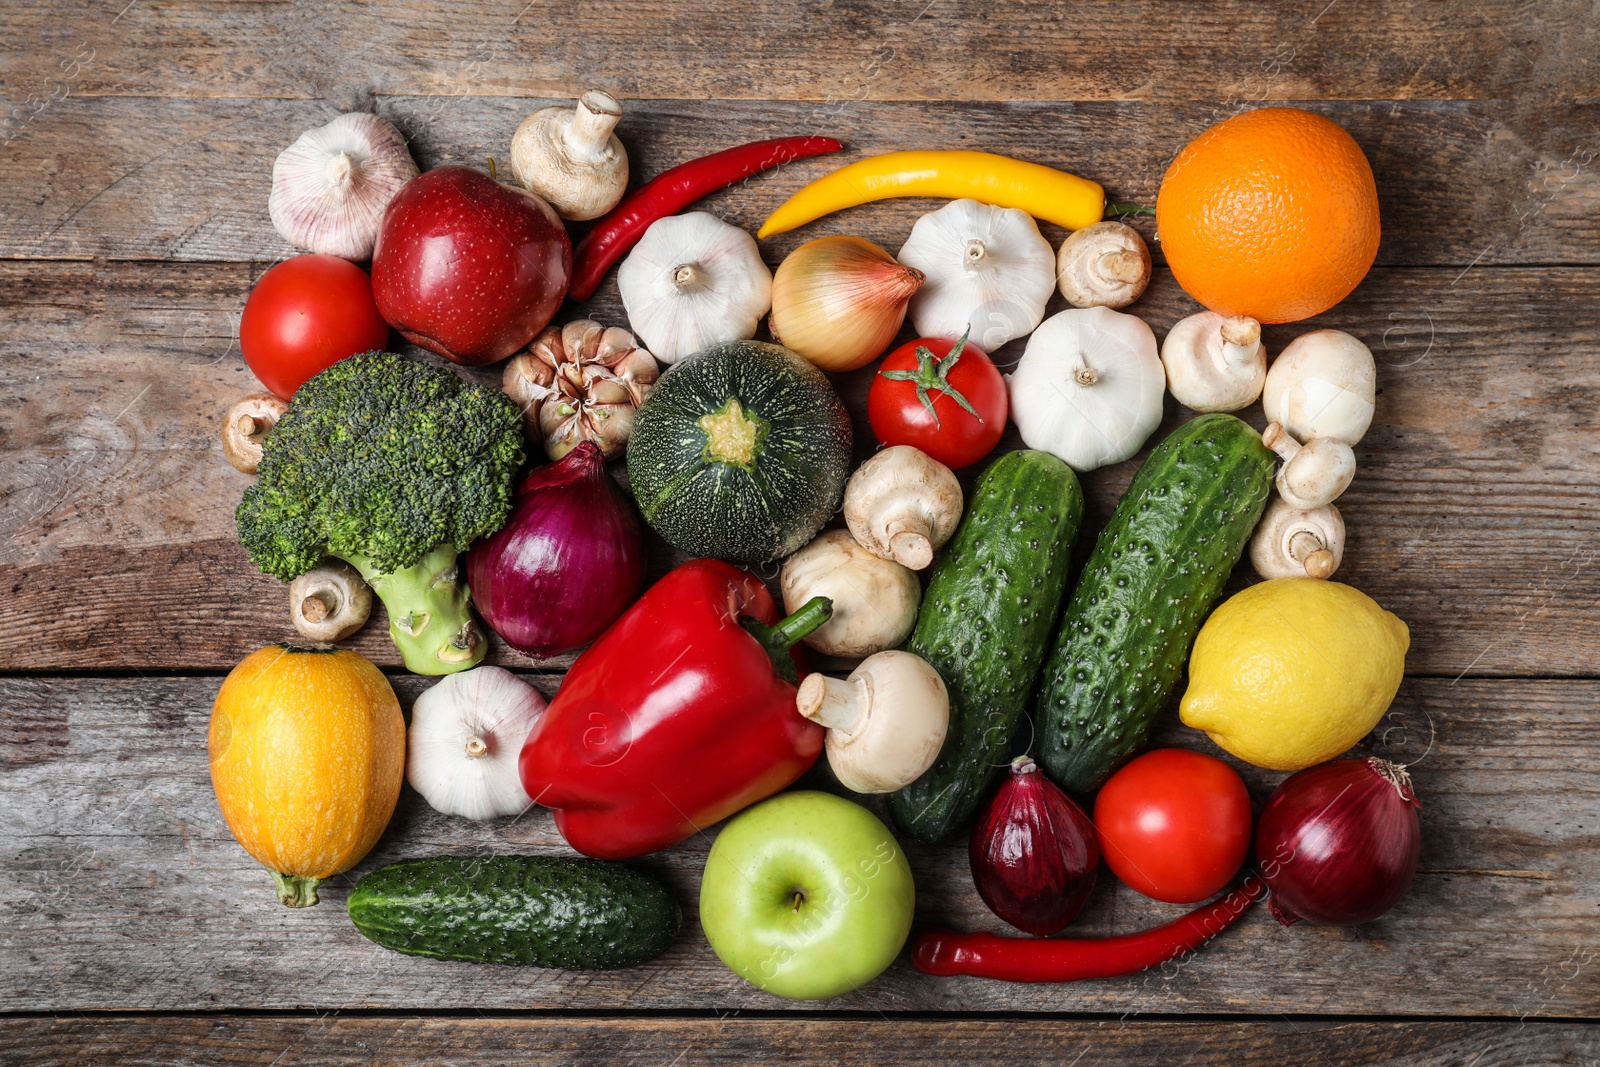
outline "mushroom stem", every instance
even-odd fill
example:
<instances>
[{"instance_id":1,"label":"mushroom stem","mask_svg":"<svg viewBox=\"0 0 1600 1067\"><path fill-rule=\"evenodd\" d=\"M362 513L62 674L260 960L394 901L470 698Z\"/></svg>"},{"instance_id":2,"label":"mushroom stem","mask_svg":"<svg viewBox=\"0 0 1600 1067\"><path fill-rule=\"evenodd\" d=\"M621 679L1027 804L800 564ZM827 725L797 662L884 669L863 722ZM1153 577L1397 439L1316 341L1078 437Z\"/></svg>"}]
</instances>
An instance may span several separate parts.
<instances>
[{"instance_id":1,"label":"mushroom stem","mask_svg":"<svg viewBox=\"0 0 1600 1067\"><path fill-rule=\"evenodd\" d=\"M868 685L860 681L849 681L833 678L817 672L807 676L800 685L796 697L797 707L801 715L831 730L837 731L846 738L853 736L866 722L871 699Z\"/></svg>"},{"instance_id":2,"label":"mushroom stem","mask_svg":"<svg viewBox=\"0 0 1600 1067\"><path fill-rule=\"evenodd\" d=\"M1302 446L1287 433L1281 424L1272 421L1265 429L1262 434L1263 444L1277 454L1280 458L1286 462L1293 459L1300 450Z\"/></svg>"},{"instance_id":3,"label":"mushroom stem","mask_svg":"<svg viewBox=\"0 0 1600 1067\"><path fill-rule=\"evenodd\" d=\"M1226 320L1221 327L1222 353L1225 362L1236 367L1247 367L1255 360L1260 347L1260 325L1258 321L1247 316L1235 316Z\"/></svg>"},{"instance_id":4,"label":"mushroom stem","mask_svg":"<svg viewBox=\"0 0 1600 1067\"><path fill-rule=\"evenodd\" d=\"M1107 285L1121 284L1130 285L1139 283L1145 276L1145 259L1138 252L1130 249L1118 249L1103 253L1094 262L1094 270Z\"/></svg>"},{"instance_id":5,"label":"mushroom stem","mask_svg":"<svg viewBox=\"0 0 1600 1067\"><path fill-rule=\"evenodd\" d=\"M1336 566L1336 560L1334 555L1316 534L1308 530L1298 530L1292 536L1289 543L1290 554L1303 565L1308 576L1319 579L1326 579L1333 573Z\"/></svg>"},{"instance_id":6,"label":"mushroom stem","mask_svg":"<svg viewBox=\"0 0 1600 1067\"><path fill-rule=\"evenodd\" d=\"M301 603L301 613L308 621L316 623L321 622L336 612L337 602L333 600L329 591L306 596Z\"/></svg>"},{"instance_id":7,"label":"mushroom stem","mask_svg":"<svg viewBox=\"0 0 1600 1067\"><path fill-rule=\"evenodd\" d=\"M620 105L611 95L599 90L588 90L578 100L572 119L566 126L563 139L568 148L574 155L593 160L603 160L609 156L611 134L623 114Z\"/></svg>"},{"instance_id":8,"label":"mushroom stem","mask_svg":"<svg viewBox=\"0 0 1600 1067\"><path fill-rule=\"evenodd\" d=\"M892 520L887 528L891 553L895 561L912 570L922 570L931 564L934 551L927 524L912 518Z\"/></svg>"}]
</instances>

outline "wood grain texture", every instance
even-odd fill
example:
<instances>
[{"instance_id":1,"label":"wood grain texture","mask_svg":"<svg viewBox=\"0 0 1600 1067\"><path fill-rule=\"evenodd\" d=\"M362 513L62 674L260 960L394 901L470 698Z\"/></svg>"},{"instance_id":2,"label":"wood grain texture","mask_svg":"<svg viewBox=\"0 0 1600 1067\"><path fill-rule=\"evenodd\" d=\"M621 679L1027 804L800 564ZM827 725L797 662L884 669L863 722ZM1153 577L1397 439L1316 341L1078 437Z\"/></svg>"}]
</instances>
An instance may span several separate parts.
<instances>
[{"instance_id":1,"label":"wood grain texture","mask_svg":"<svg viewBox=\"0 0 1600 1067\"><path fill-rule=\"evenodd\" d=\"M714 830L640 862L667 877L690 917L677 944L659 961L634 970L588 974L443 962L395 955L361 939L342 906L353 878L393 859L428 855L566 851L546 810L483 826L439 816L407 788L386 837L353 873L330 880L320 906L295 912L275 903L266 873L231 839L218 813L208 777L204 735L218 679L0 679L0 809L8 814L1 845L0 1010L141 1009L601 1009L719 1010L795 1008L747 986L715 960L695 920L699 873ZM1409 896L1385 918L1356 929L1281 928L1261 908L1182 966L1111 981L1037 987L921 976L902 960L865 989L818 1006L861 1011L1058 1011L1148 1015L1176 1013L1474 1015L1545 1019L1591 1015L1600 997L1600 944L1595 939L1594 904L1600 897L1600 724L1593 718L1600 682L1411 680L1367 750L1414 763L1435 742L1413 771L1423 806L1422 869ZM920 920L999 930L973 890L963 845L911 849ZM1151 903L1104 874L1074 934L1099 937L1167 922L1183 909ZM1157 742L1216 750L1169 715ZM1281 777L1240 765L1258 804ZM395 680L406 706L425 683L406 675ZM802 784L837 789L822 767ZM557 679L544 674L533 679L548 692Z\"/></svg>"},{"instance_id":2,"label":"wood grain texture","mask_svg":"<svg viewBox=\"0 0 1600 1067\"><path fill-rule=\"evenodd\" d=\"M1257 94L1269 82L1284 99L1476 98L1545 88L1592 94L1594 70L1586 61L1594 20L1578 0L1532 4L1515 0L1327 4L1327 0L1215 5L1196 0L1154 8L1136 0L1090 0L1073 4L950 5L911 0L869 3L719 0L685 7L661 0L630 4L599 19L587 5L513 0L244 5L208 0L129 5L77 1L48 5L10 4L0 16L0 38L12 43L6 89L18 99L65 83L77 95L316 97L365 92L399 95L573 95L595 86L631 96L751 99L1216 99Z\"/></svg>"},{"instance_id":3,"label":"wood grain texture","mask_svg":"<svg viewBox=\"0 0 1600 1067\"><path fill-rule=\"evenodd\" d=\"M289 635L283 585L255 570L236 542L232 514L247 479L222 462L215 427L229 402L256 387L233 342L235 317L258 268L245 265L0 263L0 342L9 356L0 366L0 579L13 625L0 629L0 669L228 668L257 646ZM1264 337L1272 353L1310 325L1343 327L1369 343L1380 362L1377 420L1358 450L1361 473L1340 503L1350 531L1349 555L1340 574L1411 624L1413 674L1593 674L1600 657L1600 631L1592 624L1600 586L1593 513L1600 477L1600 272L1590 268L1511 270L1380 270L1333 312L1302 326L1269 327ZM1163 270L1137 309L1160 333L1195 307ZM1132 461L1086 475L1092 529L1104 521L1137 465ZM862 415L871 369L839 377L838 386L856 417L859 450L866 455L873 439ZM399 662L381 626L371 624L352 645L383 664ZM622 320L612 282L587 309L608 323ZM681 558L656 541L651 556L656 575ZM1170 400L1163 434L1187 415ZM1016 342L995 355L1006 366L1021 352ZM528 664L514 654L496 653L502 663ZM1021 445L1013 428L1001 447ZM1253 579L1242 565L1235 585ZM1257 406L1244 415L1263 426Z\"/></svg>"},{"instance_id":4,"label":"wood grain texture","mask_svg":"<svg viewBox=\"0 0 1600 1067\"><path fill-rule=\"evenodd\" d=\"M337 101L259 100L181 100L71 97L51 104L0 151L0 257L149 259L265 262L293 253L268 222L266 205L273 159L305 129L329 121L342 107ZM1515 100L1427 102L1354 101L1313 104L1352 132L1374 165L1383 214L1382 266L1600 262L1600 183L1594 105L1541 94ZM629 101L618 132L629 151L635 183L690 158L737 143L790 133L828 133L850 146L841 156L803 161L710 198L706 207L751 230L800 185L850 158L904 148L961 147L1013 154L1092 177L1116 197L1153 205L1166 166L1181 147L1207 127L1260 101L1023 103L721 102L698 100ZM505 160L510 138L522 116L551 100L453 97L385 98L369 103L405 131L422 166L462 161L482 167L489 155ZM843 228L879 238L894 250L933 200L879 203L766 243L778 255L806 237Z\"/></svg>"},{"instance_id":5,"label":"wood grain texture","mask_svg":"<svg viewBox=\"0 0 1600 1067\"><path fill-rule=\"evenodd\" d=\"M772 1062L796 1065L970 1063L996 1058L1019 1067L1171 1067L1174 1049L1185 1049L1185 1067L1278 1067L1289 1062L1323 1067L1438 1067L1471 1063L1472 1067L1578 1067L1600 1058L1600 1030L1592 1025L1506 1022L1382 1022L1289 1020L1256 1022L1030 1020L786 1019L591 1019L374 1017L273 1018L228 1016L175 1017L81 1015L0 1020L0 1040L13 1067L176 1067L200 1062L212 1067L329 1067L361 1063L400 1067L445 1064L466 1067L528 1061L559 1067L678 1063L685 1065Z\"/></svg>"}]
</instances>

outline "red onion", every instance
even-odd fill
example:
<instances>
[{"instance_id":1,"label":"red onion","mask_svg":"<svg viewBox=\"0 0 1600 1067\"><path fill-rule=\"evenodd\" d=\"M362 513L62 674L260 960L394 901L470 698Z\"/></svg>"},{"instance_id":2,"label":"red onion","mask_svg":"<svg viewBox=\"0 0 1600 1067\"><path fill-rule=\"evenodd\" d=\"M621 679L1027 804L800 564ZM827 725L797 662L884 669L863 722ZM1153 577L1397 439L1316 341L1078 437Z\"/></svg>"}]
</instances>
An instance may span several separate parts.
<instances>
[{"instance_id":1,"label":"red onion","mask_svg":"<svg viewBox=\"0 0 1600 1067\"><path fill-rule=\"evenodd\" d=\"M643 580L646 554L641 524L626 496L607 473L600 449L591 442L582 442L559 461L533 470L522 480L511 516L503 529L475 544L467 555L467 573L473 601L486 623L508 644L527 655L546 658L578 649L598 636L637 598Z\"/></svg>"},{"instance_id":2,"label":"red onion","mask_svg":"<svg viewBox=\"0 0 1600 1067\"><path fill-rule=\"evenodd\" d=\"M1370 921L1384 914L1406 894L1417 868L1420 845L1419 805L1404 767L1374 757L1338 760L1302 771L1285 780L1268 800L1258 824L1255 846L1261 873L1271 891L1270 910L1284 926L1303 921L1318 925L1348 926Z\"/></svg>"},{"instance_id":3,"label":"red onion","mask_svg":"<svg viewBox=\"0 0 1600 1067\"><path fill-rule=\"evenodd\" d=\"M1031 759L1023 755L1012 762L1010 776L981 814L969 842L969 861L979 895L996 915L1017 928L1043 937L1060 931L1075 918L1094 886L1099 856L1093 822L1071 798L1041 773Z\"/></svg>"}]
</instances>

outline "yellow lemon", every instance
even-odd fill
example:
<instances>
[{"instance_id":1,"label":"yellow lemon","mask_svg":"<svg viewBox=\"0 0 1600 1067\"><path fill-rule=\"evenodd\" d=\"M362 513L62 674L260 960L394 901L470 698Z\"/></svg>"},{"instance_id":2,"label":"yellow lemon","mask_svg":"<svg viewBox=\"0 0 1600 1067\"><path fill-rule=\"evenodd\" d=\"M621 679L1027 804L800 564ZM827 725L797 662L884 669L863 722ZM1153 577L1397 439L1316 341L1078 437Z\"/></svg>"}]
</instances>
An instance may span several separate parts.
<instances>
[{"instance_id":1,"label":"yellow lemon","mask_svg":"<svg viewBox=\"0 0 1600 1067\"><path fill-rule=\"evenodd\" d=\"M1180 704L1182 722L1205 732L1222 748L1247 762L1274 770L1295 771L1339 757L1374 728L1392 702L1402 678L1409 634L1406 624L1357 589L1336 582L1298 577L1264 581L1228 599L1211 615L1196 639L1189 665L1189 684Z\"/></svg>"}]
</instances>

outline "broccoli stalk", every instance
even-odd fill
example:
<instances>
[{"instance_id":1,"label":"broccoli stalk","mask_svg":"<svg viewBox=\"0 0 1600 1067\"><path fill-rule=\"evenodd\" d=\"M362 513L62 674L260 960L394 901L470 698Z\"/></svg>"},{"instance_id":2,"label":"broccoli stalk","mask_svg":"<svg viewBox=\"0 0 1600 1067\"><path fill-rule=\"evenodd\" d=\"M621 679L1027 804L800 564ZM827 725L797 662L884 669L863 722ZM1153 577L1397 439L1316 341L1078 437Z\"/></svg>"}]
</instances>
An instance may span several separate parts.
<instances>
[{"instance_id":1,"label":"broccoli stalk","mask_svg":"<svg viewBox=\"0 0 1600 1067\"><path fill-rule=\"evenodd\" d=\"M446 674L480 663L487 647L471 613L468 590L458 574L457 558L473 541L503 526L513 500L512 479L522 459L521 411L504 393L470 384L450 372L389 353L372 352L342 360L304 384L265 440L257 483L246 490L237 513L241 541L258 567L288 582L316 566L327 555L354 565L386 606L392 637L408 669L418 674Z\"/></svg>"}]
</instances>

